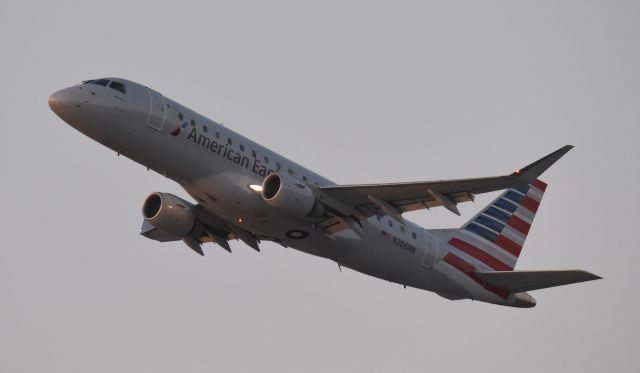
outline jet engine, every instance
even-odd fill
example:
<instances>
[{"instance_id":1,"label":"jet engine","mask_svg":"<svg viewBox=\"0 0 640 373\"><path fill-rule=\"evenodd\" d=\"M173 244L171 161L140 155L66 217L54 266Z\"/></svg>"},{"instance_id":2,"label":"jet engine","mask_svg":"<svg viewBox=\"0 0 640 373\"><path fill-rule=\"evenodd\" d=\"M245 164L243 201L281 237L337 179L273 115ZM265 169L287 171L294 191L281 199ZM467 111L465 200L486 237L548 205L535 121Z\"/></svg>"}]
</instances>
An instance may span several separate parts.
<instances>
[{"instance_id":1,"label":"jet engine","mask_svg":"<svg viewBox=\"0 0 640 373\"><path fill-rule=\"evenodd\" d=\"M321 217L324 213L324 207L315 197L313 192L308 186L291 176L285 174L273 173L264 178L262 189L262 198L269 206L300 218L310 217L314 218Z\"/></svg>"},{"instance_id":2,"label":"jet engine","mask_svg":"<svg viewBox=\"0 0 640 373\"><path fill-rule=\"evenodd\" d=\"M193 229L196 221L192 204L172 194L156 192L149 195L146 199L143 205L142 210L145 220L156 228L178 237L183 237L190 233Z\"/></svg>"}]
</instances>

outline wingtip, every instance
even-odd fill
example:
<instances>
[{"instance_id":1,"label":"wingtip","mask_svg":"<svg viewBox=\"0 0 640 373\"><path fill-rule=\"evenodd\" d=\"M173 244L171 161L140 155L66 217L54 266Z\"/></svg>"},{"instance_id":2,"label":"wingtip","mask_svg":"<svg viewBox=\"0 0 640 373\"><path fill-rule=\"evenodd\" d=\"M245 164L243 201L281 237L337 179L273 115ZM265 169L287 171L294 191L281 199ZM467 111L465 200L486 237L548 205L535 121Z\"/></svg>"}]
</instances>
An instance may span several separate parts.
<instances>
[{"instance_id":1,"label":"wingtip","mask_svg":"<svg viewBox=\"0 0 640 373\"><path fill-rule=\"evenodd\" d=\"M576 270L574 271L582 275L584 279L583 281L590 281L604 279L600 276L584 270Z\"/></svg>"},{"instance_id":2,"label":"wingtip","mask_svg":"<svg viewBox=\"0 0 640 373\"><path fill-rule=\"evenodd\" d=\"M584 271L586 274L590 276L591 280L599 280L604 278L600 276L586 271Z\"/></svg>"},{"instance_id":3,"label":"wingtip","mask_svg":"<svg viewBox=\"0 0 640 373\"><path fill-rule=\"evenodd\" d=\"M519 179L527 182L531 182L536 179L544 172L574 147L573 145L566 145L532 163L521 169L520 169L511 175L519 178Z\"/></svg>"}]
</instances>

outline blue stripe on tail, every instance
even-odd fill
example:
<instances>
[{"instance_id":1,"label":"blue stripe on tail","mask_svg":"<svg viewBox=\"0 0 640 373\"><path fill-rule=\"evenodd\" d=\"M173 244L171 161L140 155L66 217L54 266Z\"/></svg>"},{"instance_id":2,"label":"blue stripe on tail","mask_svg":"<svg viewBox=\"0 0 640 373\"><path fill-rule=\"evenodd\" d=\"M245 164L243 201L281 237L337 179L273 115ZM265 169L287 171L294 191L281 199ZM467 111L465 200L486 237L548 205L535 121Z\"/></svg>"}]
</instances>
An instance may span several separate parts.
<instances>
[{"instance_id":1,"label":"blue stripe on tail","mask_svg":"<svg viewBox=\"0 0 640 373\"><path fill-rule=\"evenodd\" d=\"M505 223L510 219L511 215L508 214L492 206L491 205L484 213L496 219Z\"/></svg>"},{"instance_id":2,"label":"blue stripe on tail","mask_svg":"<svg viewBox=\"0 0 640 373\"><path fill-rule=\"evenodd\" d=\"M501 232L505 225L485 215L479 215L474 221L483 225L499 233Z\"/></svg>"},{"instance_id":3,"label":"blue stripe on tail","mask_svg":"<svg viewBox=\"0 0 640 373\"><path fill-rule=\"evenodd\" d=\"M530 188L530 185L522 185L524 186L520 186L511 188L512 189L514 189L526 195L526 194Z\"/></svg>"},{"instance_id":4,"label":"blue stripe on tail","mask_svg":"<svg viewBox=\"0 0 640 373\"><path fill-rule=\"evenodd\" d=\"M514 204L502 198L500 198L493 204L496 206L508 212L512 213L517 209L517 205Z\"/></svg>"},{"instance_id":5,"label":"blue stripe on tail","mask_svg":"<svg viewBox=\"0 0 640 373\"><path fill-rule=\"evenodd\" d=\"M505 193L503 197L519 205L521 202L524 196L512 190L509 190L509 191Z\"/></svg>"},{"instance_id":6,"label":"blue stripe on tail","mask_svg":"<svg viewBox=\"0 0 640 373\"><path fill-rule=\"evenodd\" d=\"M491 242L495 242L497 238L497 234L494 233L485 228L481 227L480 225L473 223L469 223L465 228L465 229L478 235L482 237Z\"/></svg>"}]
</instances>

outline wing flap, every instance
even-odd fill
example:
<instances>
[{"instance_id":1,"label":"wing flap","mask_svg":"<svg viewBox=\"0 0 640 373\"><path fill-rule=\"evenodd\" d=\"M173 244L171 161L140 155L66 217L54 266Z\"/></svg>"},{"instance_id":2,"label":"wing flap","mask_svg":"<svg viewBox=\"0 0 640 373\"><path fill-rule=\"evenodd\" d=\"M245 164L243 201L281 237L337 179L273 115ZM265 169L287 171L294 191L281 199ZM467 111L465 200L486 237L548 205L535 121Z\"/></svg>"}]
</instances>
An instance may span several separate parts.
<instances>
[{"instance_id":1,"label":"wing flap","mask_svg":"<svg viewBox=\"0 0 640 373\"><path fill-rule=\"evenodd\" d=\"M586 271L578 270L544 270L540 271L505 271L483 272L476 272L477 275L484 281L490 284L513 293L517 293L571 284L600 279L602 278Z\"/></svg>"}]
</instances>

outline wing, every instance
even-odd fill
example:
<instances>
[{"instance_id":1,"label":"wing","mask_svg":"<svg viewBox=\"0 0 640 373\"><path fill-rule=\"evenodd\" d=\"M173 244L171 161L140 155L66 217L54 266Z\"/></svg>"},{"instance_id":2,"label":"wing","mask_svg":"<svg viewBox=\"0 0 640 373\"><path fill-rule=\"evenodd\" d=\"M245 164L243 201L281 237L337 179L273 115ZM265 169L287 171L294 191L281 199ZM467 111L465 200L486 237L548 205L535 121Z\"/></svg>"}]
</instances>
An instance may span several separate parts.
<instances>
[{"instance_id":1,"label":"wing","mask_svg":"<svg viewBox=\"0 0 640 373\"><path fill-rule=\"evenodd\" d=\"M574 147L568 144L533 163L511 174L492 177L402 183L380 184L345 185L323 187L318 189L318 198L327 206L334 215L318 224L329 231L341 229L349 225L349 219L361 219L376 215L388 214L398 220L403 221L401 214L405 212L442 206L459 215L456 204L474 200L474 195L526 185L532 182L554 163Z\"/></svg>"}]
</instances>

